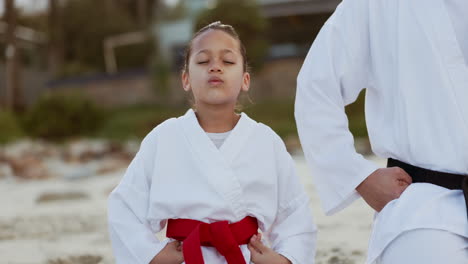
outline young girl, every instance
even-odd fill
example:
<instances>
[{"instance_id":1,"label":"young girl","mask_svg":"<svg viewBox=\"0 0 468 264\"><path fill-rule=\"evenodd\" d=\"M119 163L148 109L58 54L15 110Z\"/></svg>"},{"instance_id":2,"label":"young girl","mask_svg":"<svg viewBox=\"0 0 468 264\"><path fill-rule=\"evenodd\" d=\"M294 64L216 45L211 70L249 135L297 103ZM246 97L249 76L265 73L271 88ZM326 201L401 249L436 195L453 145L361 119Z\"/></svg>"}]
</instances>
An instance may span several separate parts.
<instances>
[{"instance_id":1,"label":"young girl","mask_svg":"<svg viewBox=\"0 0 468 264\"><path fill-rule=\"evenodd\" d=\"M308 204L309 200L300 183L295 171L294 163L280 138L268 127L251 119L244 113L238 114L234 111L239 93L249 89L250 76L247 71L246 52L235 30L230 26L215 22L201 29L191 41L187 50L182 79L184 90L193 92L195 110L188 110L184 116L170 119L159 125L144 138L139 151L127 170L122 180L109 197L109 229L117 264L163 264L167 263L208 264L224 263L237 264L253 262L257 264L294 263L314 263L316 231ZM166 226L168 239L160 242L154 235ZM263 244L257 228L263 232L270 243L271 249Z\"/></svg>"}]
</instances>

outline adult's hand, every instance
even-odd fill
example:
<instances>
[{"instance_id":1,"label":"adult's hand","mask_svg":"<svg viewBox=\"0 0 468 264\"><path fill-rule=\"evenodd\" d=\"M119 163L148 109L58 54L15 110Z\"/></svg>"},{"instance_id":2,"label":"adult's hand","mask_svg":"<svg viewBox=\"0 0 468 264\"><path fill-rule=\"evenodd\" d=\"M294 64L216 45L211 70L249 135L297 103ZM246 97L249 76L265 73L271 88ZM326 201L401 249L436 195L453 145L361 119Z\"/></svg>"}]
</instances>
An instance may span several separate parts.
<instances>
[{"instance_id":1,"label":"adult's hand","mask_svg":"<svg viewBox=\"0 0 468 264\"><path fill-rule=\"evenodd\" d=\"M402 169L398 167L391 167L389 168L384 168L378 169L368 176L360 185L356 187L357 192L361 195L368 205L378 212L382 210L386 204L392 200L399 198L403 192L412 182L412 178Z\"/></svg>"}]
</instances>

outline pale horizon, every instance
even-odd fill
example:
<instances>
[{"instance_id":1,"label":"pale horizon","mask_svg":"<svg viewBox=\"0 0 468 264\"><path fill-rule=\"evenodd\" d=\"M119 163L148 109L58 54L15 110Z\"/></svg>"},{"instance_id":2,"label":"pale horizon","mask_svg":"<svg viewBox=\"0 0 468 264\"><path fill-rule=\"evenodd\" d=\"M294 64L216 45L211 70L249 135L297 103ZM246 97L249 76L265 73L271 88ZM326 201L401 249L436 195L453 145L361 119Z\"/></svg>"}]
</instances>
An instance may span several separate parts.
<instances>
[{"instance_id":1,"label":"pale horizon","mask_svg":"<svg viewBox=\"0 0 468 264\"><path fill-rule=\"evenodd\" d=\"M47 8L48 0L15 0L15 6L19 7L25 11L26 13L30 13L37 12L43 10ZM180 0L163 0L169 5L175 5ZM0 16L3 16L4 10L4 5L3 0L1 4L0 5Z\"/></svg>"}]
</instances>

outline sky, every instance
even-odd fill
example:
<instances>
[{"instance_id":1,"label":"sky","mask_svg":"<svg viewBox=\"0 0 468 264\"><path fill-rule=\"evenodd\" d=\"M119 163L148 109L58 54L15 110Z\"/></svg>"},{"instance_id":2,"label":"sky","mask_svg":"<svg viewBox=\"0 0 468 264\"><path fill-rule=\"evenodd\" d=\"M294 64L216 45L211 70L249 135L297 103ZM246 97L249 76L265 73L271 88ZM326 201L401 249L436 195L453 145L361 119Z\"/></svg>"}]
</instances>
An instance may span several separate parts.
<instances>
[{"instance_id":1,"label":"sky","mask_svg":"<svg viewBox=\"0 0 468 264\"><path fill-rule=\"evenodd\" d=\"M28 12L32 12L42 10L46 8L47 6L48 0L15 0L15 5L22 8L24 11ZM4 1L6 0L0 0L0 15L2 15L4 11ZM179 0L164 0L167 4L172 5L176 4Z\"/></svg>"},{"instance_id":2,"label":"sky","mask_svg":"<svg viewBox=\"0 0 468 264\"><path fill-rule=\"evenodd\" d=\"M32 12L46 8L48 0L15 0L15 6L21 7L24 11L28 12ZM0 0L0 14L3 14L4 10L4 1L6 0Z\"/></svg>"}]
</instances>

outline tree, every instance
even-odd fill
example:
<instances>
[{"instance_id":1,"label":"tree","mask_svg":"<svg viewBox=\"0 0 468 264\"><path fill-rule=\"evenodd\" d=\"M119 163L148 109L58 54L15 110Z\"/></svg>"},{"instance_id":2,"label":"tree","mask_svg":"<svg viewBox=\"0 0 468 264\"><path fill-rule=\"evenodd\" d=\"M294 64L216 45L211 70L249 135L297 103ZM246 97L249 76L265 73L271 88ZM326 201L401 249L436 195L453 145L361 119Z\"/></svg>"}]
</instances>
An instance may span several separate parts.
<instances>
[{"instance_id":1,"label":"tree","mask_svg":"<svg viewBox=\"0 0 468 264\"><path fill-rule=\"evenodd\" d=\"M63 69L62 76L72 75L90 72L100 72L104 71L103 45L104 39L111 36L135 31L141 29L128 10L124 8L120 2L125 0L119 0L114 2L110 1L80 0L69 0L65 2L62 10L64 19L61 24L63 29L64 49L64 58L67 63ZM138 67L145 63L146 59L152 50L152 44L149 42L136 47L124 47L117 50L119 65L124 68L129 68Z\"/></svg>"},{"instance_id":2,"label":"tree","mask_svg":"<svg viewBox=\"0 0 468 264\"><path fill-rule=\"evenodd\" d=\"M264 36L267 28L267 21L262 15L256 1L250 0L219 0L214 8L205 10L200 13L196 20L195 31L212 22L219 21L225 24L230 24L235 28L246 47L249 63L255 71L259 70L263 63L263 59L266 54L268 44L265 40Z\"/></svg>"},{"instance_id":3,"label":"tree","mask_svg":"<svg viewBox=\"0 0 468 264\"><path fill-rule=\"evenodd\" d=\"M24 104L20 81L20 51L17 44L16 34L15 34L17 23L17 12L15 9L15 0L4 0L5 19L7 24L6 35L6 48L5 52L6 62L6 109L17 111L24 109Z\"/></svg>"},{"instance_id":4,"label":"tree","mask_svg":"<svg viewBox=\"0 0 468 264\"><path fill-rule=\"evenodd\" d=\"M106 0L109 1L115 1L116 4L128 12L128 13L132 18L141 28L145 28L148 24L153 18L154 13L153 12L157 5L162 4L160 0Z\"/></svg>"},{"instance_id":5,"label":"tree","mask_svg":"<svg viewBox=\"0 0 468 264\"><path fill-rule=\"evenodd\" d=\"M48 13L48 19L49 41L49 49L48 54L49 70L52 76L56 76L63 65L64 56L63 43L63 35L61 26L61 9L58 4L58 0L49 0Z\"/></svg>"}]
</instances>

